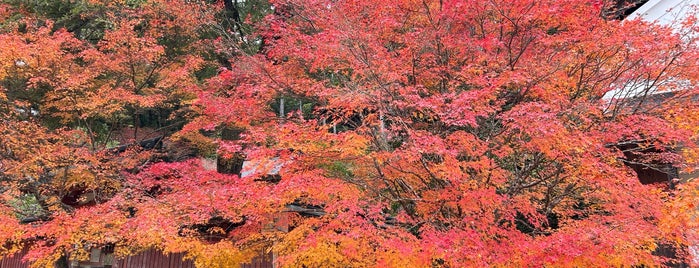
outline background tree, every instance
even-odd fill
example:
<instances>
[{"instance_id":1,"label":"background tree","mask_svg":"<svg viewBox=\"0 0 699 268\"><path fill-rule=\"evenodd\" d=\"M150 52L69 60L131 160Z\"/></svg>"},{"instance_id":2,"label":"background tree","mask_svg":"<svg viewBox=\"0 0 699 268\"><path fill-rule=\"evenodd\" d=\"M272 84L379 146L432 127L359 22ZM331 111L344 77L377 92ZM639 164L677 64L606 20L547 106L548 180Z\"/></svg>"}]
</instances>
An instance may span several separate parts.
<instances>
[{"instance_id":1,"label":"background tree","mask_svg":"<svg viewBox=\"0 0 699 268\"><path fill-rule=\"evenodd\" d=\"M90 245L99 246L117 241L106 229L118 227L128 213L128 207L106 210L92 209L116 197L128 188L126 174L138 171L150 162L165 158L146 150L161 145L164 138L182 127L191 111L186 107L196 96L196 87L217 64L207 61L203 28L212 22L213 17L204 11L210 6L201 3L175 4L165 1L45 1L41 2L9 1L3 5L2 39L5 46L0 55L1 117L2 123L0 169L3 216L14 214L18 217L8 222L8 228L2 254L9 253L24 246L33 246L28 258L40 265L48 264L65 253L71 252L73 256L84 257ZM33 225L15 225L20 222Z\"/></svg>"}]
</instances>

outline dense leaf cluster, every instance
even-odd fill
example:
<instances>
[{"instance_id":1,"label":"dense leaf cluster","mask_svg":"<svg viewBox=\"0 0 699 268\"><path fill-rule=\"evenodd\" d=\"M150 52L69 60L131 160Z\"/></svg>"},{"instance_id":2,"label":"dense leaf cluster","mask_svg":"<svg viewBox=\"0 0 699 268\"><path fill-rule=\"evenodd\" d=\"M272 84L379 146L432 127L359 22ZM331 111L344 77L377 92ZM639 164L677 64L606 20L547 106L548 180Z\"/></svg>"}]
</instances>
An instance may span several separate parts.
<instances>
[{"instance_id":1,"label":"dense leaf cluster","mask_svg":"<svg viewBox=\"0 0 699 268\"><path fill-rule=\"evenodd\" d=\"M689 262L689 246L696 243L697 189L694 181L680 182L678 175L692 172L697 161L699 54L696 19L690 18L676 30L640 21L608 20L637 2L500 0L368 1L285 0L163 1L52 0L48 1L5 1L0 7L0 121L0 255L31 247L26 259L44 267L65 256L87 258L90 248L108 246L120 257L154 247L165 252L186 252L199 267L231 267L248 261L262 250L273 250L280 266L301 267L384 266L388 267L579 266L645 266ZM660 254L659 247L674 249L672 256Z\"/></svg>"}]
</instances>

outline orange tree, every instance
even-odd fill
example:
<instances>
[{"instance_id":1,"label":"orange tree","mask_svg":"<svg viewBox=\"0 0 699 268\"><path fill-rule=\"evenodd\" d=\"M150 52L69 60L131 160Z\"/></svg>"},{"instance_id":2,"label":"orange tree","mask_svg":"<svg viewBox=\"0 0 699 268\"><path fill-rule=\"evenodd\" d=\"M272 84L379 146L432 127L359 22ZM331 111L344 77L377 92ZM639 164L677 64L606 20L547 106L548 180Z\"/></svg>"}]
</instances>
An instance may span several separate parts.
<instances>
[{"instance_id":1,"label":"orange tree","mask_svg":"<svg viewBox=\"0 0 699 268\"><path fill-rule=\"evenodd\" d=\"M649 266L688 259L686 248L696 237L696 185L641 184L630 166L673 174L672 166L689 171L697 162L697 121L696 96L698 52L693 17L678 31L638 21L608 21L603 1L494 0L490 1L361 1L273 1L259 14L249 13L252 6L266 6L264 1L227 1L211 8L225 9L210 31L199 32L188 26L206 25L208 18L191 6L169 6L158 1L86 2L110 19L102 34L82 29L71 21L86 19L85 25L103 25L91 16L59 18L59 26L25 23L6 27L2 37L18 49L0 51L3 69L1 160L3 200L0 217L9 223L0 228L4 251L31 244L30 259L45 265L67 252L80 257L88 247L114 244L121 256L152 247L168 252L187 251L199 267L229 267L246 261L262 250L274 250L280 265L293 267L340 266L437 267L488 266ZM191 118L175 136L190 139L204 147L216 147L219 157L244 156L250 161L242 177L239 169L225 174L205 169L198 161L158 161L140 151L101 151L110 141L94 127L96 121L115 129L128 120L137 128L140 114L167 106L184 107ZM227 65L199 84L191 76L206 69L199 50L219 55ZM31 210L30 200L36 200L44 217L31 225L20 225L14 214ZM64 197L77 184L83 193L68 208ZM273 218L288 217L288 233L275 230ZM674 261L654 253L660 246L675 248Z\"/></svg>"},{"instance_id":2,"label":"orange tree","mask_svg":"<svg viewBox=\"0 0 699 268\"><path fill-rule=\"evenodd\" d=\"M112 199L128 187L125 174L136 171L155 158L153 154L130 144L144 144L144 139L156 142L183 125L187 112L187 103L196 97L194 88L198 86L198 80L215 73L215 64L206 61L206 35L201 29L213 21L208 6L202 3L172 3L168 1L44 1L40 2L8 1L1 6L0 39L4 45L0 55L0 171L1 214L3 219L1 254L11 253L22 247L32 247L27 257L38 265L48 264L66 253L84 258L91 245L99 246L116 241L108 227L117 225L129 213L119 210L106 212L91 209Z\"/></svg>"}]
</instances>

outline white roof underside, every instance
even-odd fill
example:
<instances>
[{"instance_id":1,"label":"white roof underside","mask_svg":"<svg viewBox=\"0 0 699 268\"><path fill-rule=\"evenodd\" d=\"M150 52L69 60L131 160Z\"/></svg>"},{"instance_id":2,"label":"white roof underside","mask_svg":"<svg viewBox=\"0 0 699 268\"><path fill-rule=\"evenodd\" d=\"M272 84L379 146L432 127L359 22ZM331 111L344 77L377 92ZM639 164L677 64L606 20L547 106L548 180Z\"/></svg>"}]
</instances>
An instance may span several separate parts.
<instances>
[{"instance_id":1,"label":"white roof underside","mask_svg":"<svg viewBox=\"0 0 699 268\"><path fill-rule=\"evenodd\" d=\"M639 18L651 22L655 22L664 25L672 25L683 20L687 15L695 12L693 6L699 5L699 0L650 0L626 18L626 20L630 20Z\"/></svg>"},{"instance_id":2,"label":"white roof underside","mask_svg":"<svg viewBox=\"0 0 699 268\"><path fill-rule=\"evenodd\" d=\"M630 20L639 19L678 29L681 27L681 23L686 19L688 15L695 15L699 6L699 0L650 0L635 11L624 20ZM602 98L607 100L612 99L629 98L636 97L640 95L651 95L673 91L678 91L691 86L689 82L665 81L666 83L673 83L679 87L669 89L667 87L663 90L658 89L658 81L654 84L650 81L638 81L634 83L628 83L606 93ZM661 80L660 84L664 84Z\"/></svg>"}]
</instances>

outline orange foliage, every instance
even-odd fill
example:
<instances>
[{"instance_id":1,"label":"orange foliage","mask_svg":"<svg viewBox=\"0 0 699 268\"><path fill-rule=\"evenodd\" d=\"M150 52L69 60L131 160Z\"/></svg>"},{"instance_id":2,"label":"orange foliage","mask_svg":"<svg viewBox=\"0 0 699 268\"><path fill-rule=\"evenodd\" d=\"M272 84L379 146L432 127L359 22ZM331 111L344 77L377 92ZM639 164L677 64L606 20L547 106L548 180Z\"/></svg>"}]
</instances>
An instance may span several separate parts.
<instances>
[{"instance_id":1,"label":"orange foliage","mask_svg":"<svg viewBox=\"0 0 699 268\"><path fill-rule=\"evenodd\" d=\"M602 5L594 1L511 0L357 1L296 0L270 1L275 10L256 24L256 35L244 36L240 28L249 18L222 26L222 6L195 2L145 1L136 9L130 1L89 1L109 23L99 40L86 40L19 7L0 7L0 15L25 14L21 22L8 22L0 37L7 48L0 51L0 176L1 202L0 255L31 244L29 259L47 265L65 252L86 258L88 248L114 244L121 257L152 247L167 252L187 252L199 267L230 267L249 260L258 252L272 249L283 267L417 267L550 266L555 267L652 266L689 261L689 246L696 243L696 182L641 185L633 166L674 175L673 167L691 171L699 159L697 112L697 42L669 29L639 21L610 21L600 17ZM133 140L144 136L141 119L154 113L178 121L155 131L170 134L182 127L173 137L190 142L202 155L245 156L244 174L224 174L205 169L198 160L171 159L136 147L114 147L113 132L133 133ZM24 195L32 196L40 208L34 224L20 224L16 216ZM270 215L289 215L288 233L270 227ZM674 260L656 254L661 247L675 248ZM244 50L241 44L258 42L259 51ZM223 134L230 126L240 131L234 139ZM236 38L250 38L239 43L225 43ZM233 64L212 69L222 62ZM211 77L198 76L208 70Z\"/></svg>"}]
</instances>

